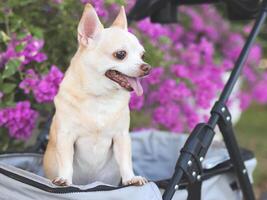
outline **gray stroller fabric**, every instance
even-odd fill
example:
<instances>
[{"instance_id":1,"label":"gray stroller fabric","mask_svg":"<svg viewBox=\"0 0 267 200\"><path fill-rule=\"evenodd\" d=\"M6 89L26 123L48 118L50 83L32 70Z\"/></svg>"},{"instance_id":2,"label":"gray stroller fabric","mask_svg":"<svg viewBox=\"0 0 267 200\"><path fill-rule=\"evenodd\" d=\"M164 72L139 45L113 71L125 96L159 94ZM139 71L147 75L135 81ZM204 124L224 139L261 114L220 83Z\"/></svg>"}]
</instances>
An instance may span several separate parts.
<instances>
[{"instance_id":1,"label":"gray stroller fabric","mask_svg":"<svg viewBox=\"0 0 267 200\"><path fill-rule=\"evenodd\" d=\"M108 200L106 199L115 200L119 200L132 199L156 200L160 200L161 196L159 191L156 185L152 182L140 187L133 186L129 187L123 187L118 189L114 187L114 189L110 188L106 189L103 183L96 182L85 186L74 186L82 191L74 192L69 192L59 191L53 193L51 189L45 190L41 189L25 183L20 182L13 178L0 174L0 200L34 200L39 199L46 200L57 200L61 199L68 200ZM2 168L14 173L19 174L24 177L28 178L48 187L49 188L58 188L49 181L49 180L23 170L6 165L1 165L1 169ZM101 185L102 189L97 187ZM64 190L64 187L59 188Z\"/></svg>"},{"instance_id":2,"label":"gray stroller fabric","mask_svg":"<svg viewBox=\"0 0 267 200\"><path fill-rule=\"evenodd\" d=\"M154 182L150 182L142 187L131 186L123 187L110 186L106 184L98 182L82 186L74 185L70 187L58 187L52 184L51 181L43 177L42 160L42 155L33 153L13 153L11 154L4 154L0 155L0 200L15 199L23 200L38 199L45 199L54 200L58 199L81 200L100 200L104 199L117 200L139 199L144 200L160 200L163 190L158 188ZM135 132L131 134L132 140L133 160L134 170L137 175L142 175L152 181L164 180L170 178L173 174L176 161L179 155L179 152L185 141L187 136L182 134L177 135L166 132L150 130ZM202 187L202 199L207 200L241 200L242 198L240 191L232 186L237 181L231 172L214 176L203 182ZM228 154L222 142L215 142L211 147L203 163L204 169L211 169L215 167L219 164L229 159ZM254 157L245 162L249 174L252 182L252 173L256 165L256 161ZM187 197L187 190L177 190L173 199L176 200L185 200Z\"/></svg>"},{"instance_id":3,"label":"gray stroller fabric","mask_svg":"<svg viewBox=\"0 0 267 200\"><path fill-rule=\"evenodd\" d=\"M162 180L170 178L173 175L176 162L180 154L180 150L183 146L188 136L187 134L173 134L173 133L155 130L146 130L132 133L132 140L133 162L135 172L140 175L144 176L154 181ZM214 141L211 146L207 153L206 157L202 163L204 169L210 169L225 161L229 159L228 153L223 142L219 141ZM250 176L251 180L252 182L252 176ZM252 171L255 169L253 167Z\"/></svg>"},{"instance_id":4,"label":"gray stroller fabric","mask_svg":"<svg viewBox=\"0 0 267 200\"><path fill-rule=\"evenodd\" d=\"M137 132L132 134L133 159L134 169L136 173L154 181L162 180L170 178L173 175L176 162L179 156L179 151L183 146L188 136L185 134L178 135L167 132L151 130L152 131L145 131ZM236 177L231 173L226 173L217 175L203 182L202 187L201 199L206 200L239 200L243 199L240 190L231 188L235 182L236 184ZM228 153L223 142L214 141L209 150L203 163L203 169L210 169L229 159ZM256 159L253 158L245 161L245 163L251 182L253 182L252 175L257 163ZM187 200L187 190L183 190L177 190L172 200Z\"/></svg>"}]
</instances>

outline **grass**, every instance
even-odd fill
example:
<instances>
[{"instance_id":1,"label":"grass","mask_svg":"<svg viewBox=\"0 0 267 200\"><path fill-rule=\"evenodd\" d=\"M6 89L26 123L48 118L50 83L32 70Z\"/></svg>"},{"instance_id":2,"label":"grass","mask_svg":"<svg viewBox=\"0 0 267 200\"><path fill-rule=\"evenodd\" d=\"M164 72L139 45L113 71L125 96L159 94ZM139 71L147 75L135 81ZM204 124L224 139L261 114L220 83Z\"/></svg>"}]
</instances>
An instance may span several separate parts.
<instances>
[{"instance_id":1,"label":"grass","mask_svg":"<svg viewBox=\"0 0 267 200\"><path fill-rule=\"evenodd\" d=\"M254 105L244 113L235 128L236 130L237 138L239 142L240 146L244 147L253 151L254 152L258 162L257 167L254 173L254 180L256 189L261 192L267 191L267 134L267 107L259 106Z\"/></svg>"}]
</instances>

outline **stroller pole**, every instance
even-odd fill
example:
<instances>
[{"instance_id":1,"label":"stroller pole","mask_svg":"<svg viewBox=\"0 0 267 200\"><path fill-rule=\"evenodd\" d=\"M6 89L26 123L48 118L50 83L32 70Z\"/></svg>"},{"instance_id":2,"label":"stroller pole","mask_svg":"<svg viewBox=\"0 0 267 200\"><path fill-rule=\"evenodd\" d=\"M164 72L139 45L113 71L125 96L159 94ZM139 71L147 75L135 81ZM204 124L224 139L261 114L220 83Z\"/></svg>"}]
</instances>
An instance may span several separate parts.
<instances>
[{"instance_id":1,"label":"stroller pole","mask_svg":"<svg viewBox=\"0 0 267 200\"><path fill-rule=\"evenodd\" d=\"M249 52L267 16L267 0L263 0L261 11L237 61L229 79L221 94L219 99L215 104L211 112L211 116L208 123L202 123L197 125L190 135L181 151L181 153L176 164L175 172L169 183L167 188L163 195L163 200L171 200L174 194L176 189L178 189L182 179L186 179L189 184L189 193L194 190L190 190L190 186L199 184L201 182L202 168L201 164L206 154L215 134L214 129L218 123L221 132L222 132L234 171L237 175L242 192L245 200L253 200L255 199L252 187L243 161L240 152L234 133L232 126L230 113L227 108L226 103L236 83L241 72ZM196 200L196 196L190 194L187 199ZM199 191L197 199L201 199L201 195Z\"/></svg>"}]
</instances>

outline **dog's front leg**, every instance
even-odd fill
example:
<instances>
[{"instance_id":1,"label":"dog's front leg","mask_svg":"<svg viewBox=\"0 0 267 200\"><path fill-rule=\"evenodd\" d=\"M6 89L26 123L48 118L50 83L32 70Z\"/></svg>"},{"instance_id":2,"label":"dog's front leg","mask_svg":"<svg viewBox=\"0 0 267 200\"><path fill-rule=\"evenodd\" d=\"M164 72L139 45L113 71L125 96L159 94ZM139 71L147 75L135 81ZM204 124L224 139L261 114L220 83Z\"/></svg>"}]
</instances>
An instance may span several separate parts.
<instances>
[{"instance_id":1,"label":"dog's front leg","mask_svg":"<svg viewBox=\"0 0 267 200\"><path fill-rule=\"evenodd\" d=\"M128 184L137 185L144 185L147 181L146 179L140 176L135 176L133 170L132 163L131 144L131 140L128 132L124 132L126 133L116 135L113 140L113 146L115 157L116 160L119 166L123 185L130 185Z\"/></svg>"},{"instance_id":2,"label":"dog's front leg","mask_svg":"<svg viewBox=\"0 0 267 200\"><path fill-rule=\"evenodd\" d=\"M58 168L58 175L52 182L57 185L62 185L60 186L68 185L72 184L73 168L73 161L74 149L74 145L73 141L69 138L65 137L66 138L61 138L61 141L58 141L56 147L56 157Z\"/></svg>"},{"instance_id":3,"label":"dog's front leg","mask_svg":"<svg viewBox=\"0 0 267 200\"><path fill-rule=\"evenodd\" d=\"M49 141L44 157L44 169L47 177L52 180L53 183L57 185L63 186L72 184L73 166L74 145L74 141L75 141L73 137L69 132L61 130L56 130L55 128L55 124L53 123L51 127L53 127L51 129Z\"/></svg>"}]
</instances>

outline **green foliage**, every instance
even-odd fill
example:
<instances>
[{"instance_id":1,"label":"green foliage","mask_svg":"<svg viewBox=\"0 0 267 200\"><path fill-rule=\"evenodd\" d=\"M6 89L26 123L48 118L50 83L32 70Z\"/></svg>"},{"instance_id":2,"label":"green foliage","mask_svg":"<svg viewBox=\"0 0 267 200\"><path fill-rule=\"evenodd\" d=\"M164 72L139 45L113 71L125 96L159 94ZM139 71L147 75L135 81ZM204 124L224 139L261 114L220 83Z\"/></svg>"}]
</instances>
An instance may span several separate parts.
<instances>
[{"instance_id":1,"label":"green foliage","mask_svg":"<svg viewBox=\"0 0 267 200\"><path fill-rule=\"evenodd\" d=\"M84 6L76 0L63 1L59 6L52 1L42 0L25 0L21 1L17 0L8 0L0 3L0 8L2 8L2 15L0 15L0 30L4 30L0 32L0 41L7 41L11 33L21 33L17 36L22 37L29 31L34 37L44 39L46 43L45 44L44 50L48 56L47 62L50 63L61 64L65 70L70 61L70 59L77 47L76 34L77 25ZM5 8L9 8L10 10L7 15L3 14Z\"/></svg>"},{"instance_id":2,"label":"green foliage","mask_svg":"<svg viewBox=\"0 0 267 200\"><path fill-rule=\"evenodd\" d=\"M4 79L8 78L16 73L17 70L20 65L20 61L16 59L11 59L13 60L9 60L5 66L4 69L2 76L2 79Z\"/></svg>"},{"instance_id":3,"label":"green foliage","mask_svg":"<svg viewBox=\"0 0 267 200\"><path fill-rule=\"evenodd\" d=\"M267 136L266 131L267 127L266 123L267 115L267 107L257 106L259 105L254 105L244 113L240 121L237 125L236 130L237 128L237 137L239 142L241 146L245 147L253 151L258 161L257 167L254 176L254 182L256 187L261 187L266 190L266 184L267 174L266 170L267 164L267 142L266 144ZM255 113L257 113L257 117L255 117Z\"/></svg>"},{"instance_id":4,"label":"green foliage","mask_svg":"<svg viewBox=\"0 0 267 200\"><path fill-rule=\"evenodd\" d=\"M125 0L106 0L107 5L108 4L112 4L116 3L120 5L125 5L126 1L125 3Z\"/></svg>"},{"instance_id":5,"label":"green foliage","mask_svg":"<svg viewBox=\"0 0 267 200\"><path fill-rule=\"evenodd\" d=\"M40 115L38 123L40 127L54 111L54 107L52 102L48 103L37 103L32 93L26 94L19 87L20 82L24 79L26 69L34 69L39 75L46 74L49 70L52 64L54 64L61 68L62 72L66 70L70 62L70 60L77 48L77 28L84 6L79 0L65 0L58 4L51 0L4 0L0 2L0 53L5 52L10 41L13 41L13 37L19 40L24 38L29 34L38 39L45 41L45 44L42 50L46 54L48 59L42 63L31 62L24 66L24 70L17 70L22 66L20 57L11 59L1 67L1 56L0 59L0 91L2 96L0 98L0 108L5 108L10 106L14 106L17 102L26 100L31 102L31 108L37 111ZM7 129L0 127L0 150L4 150L16 147L22 146L23 142L16 143L17 140L12 139L8 136ZM121 5L125 5L125 0L105 0L107 5L116 3ZM26 47L23 42L15 46L15 52L21 52Z\"/></svg>"}]
</instances>

